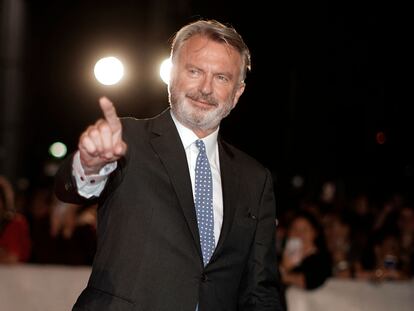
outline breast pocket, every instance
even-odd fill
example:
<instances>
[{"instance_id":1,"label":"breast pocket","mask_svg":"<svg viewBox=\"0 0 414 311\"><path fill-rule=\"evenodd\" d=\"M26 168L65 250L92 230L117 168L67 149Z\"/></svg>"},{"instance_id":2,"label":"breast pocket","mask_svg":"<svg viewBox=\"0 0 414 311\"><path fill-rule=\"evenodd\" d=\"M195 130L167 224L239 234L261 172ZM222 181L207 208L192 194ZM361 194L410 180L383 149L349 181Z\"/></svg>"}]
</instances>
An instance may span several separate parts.
<instances>
[{"instance_id":1,"label":"breast pocket","mask_svg":"<svg viewBox=\"0 0 414 311\"><path fill-rule=\"evenodd\" d=\"M236 215L229 235L228 244L231 245L231 248L241 254L246 253L249 249L254 237L257 225L257 219L256 215L249 212L244 212Z\"/></svg>"},{"instance_id":2,"label":"breast pocket","mask_svg":"<svg viewBox=\"0 0 414 311\"><path fill-rule=\"evenodd\" d=\"M249 210L250 211L245 212L240 215L237 216L235 220L235 222L237 225L251 229L253 227L255 228L257 224L257 217L256 213Z\"/></svg>"}]
</instances>

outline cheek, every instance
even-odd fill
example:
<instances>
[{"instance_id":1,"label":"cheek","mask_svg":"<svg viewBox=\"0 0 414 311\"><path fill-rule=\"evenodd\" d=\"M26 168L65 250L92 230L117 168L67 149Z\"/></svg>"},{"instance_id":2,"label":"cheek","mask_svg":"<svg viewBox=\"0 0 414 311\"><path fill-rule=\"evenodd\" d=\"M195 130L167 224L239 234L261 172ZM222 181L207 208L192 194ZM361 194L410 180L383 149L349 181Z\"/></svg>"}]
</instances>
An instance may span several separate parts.
<instances>
[{"instance_id":1,"label":"cheek","mask_svg":"<svg viewBox=\"0 0 414 311\"><path fill-rule=\"evenodd\" d=\"M176 86L178 90L182 92L185 92L199 90L199 84L197 80L193 79L180 79Z\"/></svg>"},{"instance_id":2,"label":"cheek","mask_svg":"<svg viewBox=\"0 0 414 311\"><path fill-rule=\"evenodd\" d=\"M227 101L231 100L232 103L234 98L235 98L235 94L230 90L226 88L221 87L217 87L215 88L214 89L214 95L219 99L223 101Z\"/></svg>"},{"instance_id":3,"label":"cheek","mask_svg":"<svg viewBox=\"0 0 414 311\"><path fill-rule=\"evenodd\" d=\"M171 78L171 82L177 90L179 87L180 89L184 87L183 86L187 85L189 82L186 76L181 73L177 72L174 74L172 74Z\"/></svg>"}]
</instances>

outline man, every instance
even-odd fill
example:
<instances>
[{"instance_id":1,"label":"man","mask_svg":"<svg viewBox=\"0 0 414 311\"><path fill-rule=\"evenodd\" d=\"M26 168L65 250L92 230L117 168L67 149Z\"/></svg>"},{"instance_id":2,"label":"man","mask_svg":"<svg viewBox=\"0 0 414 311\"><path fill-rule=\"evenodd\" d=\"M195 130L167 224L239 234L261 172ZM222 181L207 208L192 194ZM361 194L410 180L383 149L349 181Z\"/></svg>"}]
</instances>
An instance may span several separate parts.
<instances>
[{"instance_id":1,"label":"man","mask_svg":"<svg viewBox=\"0 0 414 311\"><path fill-rule=\"evenodd\" d=\"M200 20L185 26L177 33L172 45L171 56L173 64L169 86L170 109L151 119L139 120L131 118L119 119L112 103L106 98L99 99L104 118L87 128L80 138L78 152L62 166L57 176L56 193L61 200L80 203L87 198L98 198L98 245L90 280L74 306L74 310L132 310L157 311L282 310L278 292L277 265L274 246L275 218L275 202L270 172L252 158L221 140L218 134L220 121L229 114L244 91L246 71L250 68L250 53L239 34L232 28L215 21Z\"/></svg>"}]
</instances>

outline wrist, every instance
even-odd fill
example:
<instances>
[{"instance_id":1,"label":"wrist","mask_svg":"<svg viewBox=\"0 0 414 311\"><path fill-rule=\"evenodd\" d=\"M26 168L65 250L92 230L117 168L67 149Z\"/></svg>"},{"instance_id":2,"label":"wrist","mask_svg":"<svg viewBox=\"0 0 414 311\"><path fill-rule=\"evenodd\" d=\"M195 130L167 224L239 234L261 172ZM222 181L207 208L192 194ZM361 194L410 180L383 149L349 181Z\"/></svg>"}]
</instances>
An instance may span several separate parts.
<instances>
[{"instance_id":1,"label":"wrist","mask_svg":"<svg viewBox=\"0 0 414 311\"><path fill-rule=\"evenodd\" d=\"M85 175L89 176L92 175L98 175L103 166L88 166L81 163L82 167L84 171Z\"/></svg>"},{"instance_id":2,"label":"wrist","mask_svg":"<svg viewBox=\"0 0 414 311\"><path fill-rule=\"evenodd\" d=\"M89 161L85 160L80 154L79 159L81 161L79 161L81 169L82 169L84 174L88 176L91 175L98 175L100 171L105 165L105 163L92 163L95 161Z\"/></svg>"}]
</instances>

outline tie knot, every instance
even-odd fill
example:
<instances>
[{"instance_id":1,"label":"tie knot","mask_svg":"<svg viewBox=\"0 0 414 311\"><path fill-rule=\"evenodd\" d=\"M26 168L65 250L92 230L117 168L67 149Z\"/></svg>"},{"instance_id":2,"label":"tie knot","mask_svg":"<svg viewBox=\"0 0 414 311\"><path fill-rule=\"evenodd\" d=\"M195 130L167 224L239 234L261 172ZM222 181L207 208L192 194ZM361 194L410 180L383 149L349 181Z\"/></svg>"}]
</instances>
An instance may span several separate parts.
<instances>
[{"instance_id":1,"label":"tie knot","mask_svg":"<svg viewBox=\"0 0 414 311\"><path fill-rule=\"evenodd\" d=\"M205 153L205 146L204 142L200 139L197 139L199 140L196 140L196 145L198 148L200 152Z\"/></svg>"}]
</instances>

